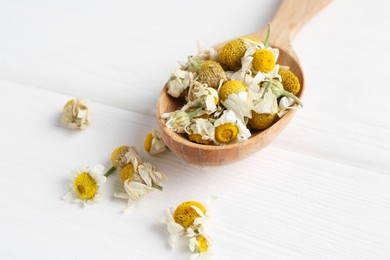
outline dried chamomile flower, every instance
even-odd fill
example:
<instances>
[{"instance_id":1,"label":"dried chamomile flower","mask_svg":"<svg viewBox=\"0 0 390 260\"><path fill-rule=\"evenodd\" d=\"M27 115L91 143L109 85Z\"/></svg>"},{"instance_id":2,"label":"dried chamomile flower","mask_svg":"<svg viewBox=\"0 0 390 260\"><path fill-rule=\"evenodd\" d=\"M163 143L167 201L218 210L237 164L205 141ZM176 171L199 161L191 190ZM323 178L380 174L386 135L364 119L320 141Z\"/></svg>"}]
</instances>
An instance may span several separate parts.
<instances>
[{"instance_id":1,"label":"dried chamomile flower","mask_svg":"<svg viewBox=\"0 0 390 260\"><path fill-rule=\"evenodd\" d=\"M207 84L207 86L212 88L217 89L221 83L227 80L226 77L225 73L223 69L218 62L217 62L210 60L206 61L202 64L198 73L198 78L199 82Z\"/></svg>"},{"instance_id":2,"label":"dried chamomile flower","mask_svg":"<svg viewBox=\"0 0 390 260\"><path fill-rule=\"evenodd\" d=\"M278 114L276 113L271 114L265 113L260 113L260 114L253 111L251 120L250 118L248 122L248 124L254 129L259 130L263 130L268 128L276 122L278 118Z\"/></svg>"},{"instance_id":3,"label":"dried chamomile flower","mask_svg":"<svg viewBox=\"0 0 390 260\"><path fill-rule=\"evenodd\" d=\"M167 150L167 148L159 132L160 131L154 130L146 136L144 143L144 150L151 155L155 155L159 153L163 152Z\"/></svg>"},{"instance_id":4,"label":"dried chamomile flower","mask_svg":"<svg viewBox=\"0 0 390 260\"><path fill-rule=\"evenodd\" d=\"M241 59L243 58L246 51L248 47L257 41L256 39L245 37L247 38L239 38L231 41L224 45L221 49L219 53L219 58L220 62L229 68L235 70L241 67Z\"/></svg>"},{"instance_id":5,"label":"dried chamomile flower","mask_svg":"<svg viewBox=\"0 0 390 260\"><path fill-rule=\"evenodd\" d=\"M163 113L160 118L166 119L166 127L177 133L185 133L185 130L190 123L192 119L193 118L202 114L203 114L202 109L197 109L193 111L189 112L184 111L193 105L189 104L180 110L168 113Z\"/></svg>"},{"instance_id":6,"label":"dried chamomile flower","mask_svg":"<svg viewBox=\"0 0 390 260\"><path fill-rule=\"evenodd\" d=\"M253 108L253 101L250 95L245 91L241 91L241 92L230 94L227 99L225 99L222 103L225 107L225 108L234 112L238 119L245 123L245 118L251 118L251 112Z\"/></svg>"},{"instance_id":7,"label":"dried chamomile flower","mask_svg":"<svg viewBox=\"0 0 390 260\"><path fill-rule=\"evenodd\" d=\"M257 99L253 100L254 107L253 109L255 113L261 114L265 113L266 114L273 114L278 112L278 108L277 97L274 93L270 87L270 82L269 84L265 84L267 85L259 90L260 97Z\"/></svg>"},{"instance_id":8,"label":"dried chamomile flower","mask_svg":"<svg viewBox=\"0 0 390 260\"><path fill-rule=\"evenodd\" d=\"M242 121L238 119L233 111L229 110L225 110L221 116L221 117L216 120L214 124L215 130L215 139L216 143L221 144L226 144L235 142L239 142L247 140L251 135L250 131L248 129Z\"/></svg>"},{"instance_id":9,"label":"dried chamomile flower","mask_svg":"<svg viewBox=\"0 0 390 260\"><path fill-rule=\"evenodd\" d=\"M191 255L191 259L200 259L204 260L206 259L210 259L211 255L210 250L211 247L210 238L204 235L197 235L193 237L192 237L189 242L189 250L194 253Z\"/></svg>"},{"instance_id":10,"label":"dried chamomile flower","mask_svg":"<svg viewBox=\"0 0 390 260\"><path fill-rule=\"evenodd\" d=\"M279 73L281 77L284 90L285 90L293 94L293 95L297 95L299 93L300 89L300 84L298 79L289 69L285 67L281 67L280 69L279 67Z\"/></svg>"},{"instance_id":11,"label":"dried chamomile flower","mask_svg":"<svg viewBox=\"0 0 390 260\"><path fill-rule=\"evenodd\" d=\"M186 70L178 69L171 73L171 76L167 84L167 93L176 98L180 97L185 91L186 90L191 87L191 86L194 82L195 74Z\"/></svg>"},{"instance_id":12,"label":"dried chamomile flower","mask_svg":"<svg viewBox=\"0 0 390 260\"><path fill-rule=\"evenodd\" d=\"M277 98L270 87L270 82L259 90L259 94L261 95L258 99L254 100L254 108L252 112L252 118L248 120L248 125L257 130L263 130L268 128L277 121L278 117L278 107Z\"/></svg>"},{"instance_id":13,"label":"dried chamomile flower","mask_svg":"<svg viewBox=\"0 0 390 260\"><path fill-rule=\"evenodd\" d=\"M134 165L135 168L140 162L141 164L141 159L135 147L133 146L121 146L113 150L111 155L111 159L113 167L114 168L122 168L130 163Z\"/></svg>"},{"instance_id":14,"label":"dried chamomile flower","mask_svg":"<svg viewBox=\"0 0 390 260\"><path fill-rule=\"evenodd\" d=\"M209 256L211 244L207 229L208 221L210 217L208 209L209 207L210 201L217 198L215 196L208 198L205 204L195 201L185 201L175 208L171 208L166 211L166 215L161 220L162 223L167 225L167 229L170 236L169 241L172 248L175 244L180 237L187 238L190 251L193 252L192 258L206 257Z\"/></svg>"},{"instance_id":15,"label":"dried chamomile flower","mask_svg":"<svg viewBox=\"0 0 390 260\"><path fill-rule=\"evenodd\" d=\"M131 180L133 179L135 174L135 170L136 170L133 164L131 163L130 163L126 165L120 170L120 177L123 184L128 180L130 179Z\"/></svg>"},{"instance_id":16,"label":"dried chamomile flower","mask_svg":"<svg viewBox=\"0 0 390 260\"><path fill-rule=\"evenodd\" d=\"M176 209L172 208L168 209L166 213L166 216L161 219L161 222L167 225L167 229L170 235L170 244L172 248L181 235L187 234L188 227L192 236L196 228L189 228L195 224L195 219L205 217L206 209L204 205L198 202L194 201L188 201L179 205Z\"/></svg>"},{"instance_id":17,"label":"dried chamomile flower","mask_svg":"<svg viewBox=\"0 0 390 260\"><path fill-rule=\"evenodd\" d=\"M205 144L207 145L213 143L214 138L215 134L215 129L213 124L207 119L199 118L197 118L192 120L191 124L188 128L186 132L188 133L188 137L190 141L195 142L201 144Z\"/></svg>"},{"instance_id":18,"label":"dried chamomile flower","mask_svg":"<svg viewBox=\"0 0 390 260\"><path fill-rule=\"evenodd\" d=\"M193 100L189 101L183 108L184 109L201 107L207 114L211 114L215 112L216 111L218 107L217 107L219 100L219 96L217 91L213 88L207 86L207 84L200 84L193 88L191 93L193 97Z\"/></svg>"},{"instance_id":19,"label":"dried chamomile flower","mask_svg":"<svg viewBox=\"0 0 390 260\"><path fill-rule=\"evenodd\" d=\"M265 49L258 49L254 54L252 63L255 70L260 72L267 73L271 72L275 67L276 63L274 54L269 50Z\"/></svg>"},{"instance_id":20,"label":"dried chamomile flower","mask_svg":"<svg viewBox=\"0 0 390 260\"><path fill-rule=\"evenodd\" d=\"M237 80L229 80L224 83L219 90L219 95L222 101L226 100L230 94L236 94L240 92L246 92L246 89L242 82L241 82Z\"/></svg>"},{"instance_id":21,"label":"dried chamomile flower","mask_svg":"<svg viewBox=\"0 0 390 260\"><path fill-rule=\"evenodd\" d=\"M75 203L80 203L84 205L89 202L97 202L100 198L100 192L101 186L106 182L107 176L110 174L103 175L104 170L104 166L100 165L97 165L92 168L87 166L80 166L75 169L71 172L71 177L72 183L68 187L68 192L63 198L64 201Z\"/></svg>"},{"instance_id":22,"label":"dried chamomile flower","mask_svg":"<svg viewBox=\"0 0 390 260\"><path fill-rule=\"evenodd\" d=\"M128 164L122 167L120 177L123 184L125 193L123 192L115 192L114 197L127 200L127 205L124 209L124 212L127 212L129 208L133 205L134 201L144 197L145 196L155 189L162 190L161 183L165 177L162 172L155 167L149 163L143 163L134 156L132 161L130 159ZM134 147L134 151L138 156L138 154Z\"/></svg>"},{"instance_id":23,"label":"dried chamomile flower","mask_svg":"<svg viewBox=\"0 0 390 260\"><path fill-rule=\"evenodd\" d=\"M67 126L74 129L82 129L86 128L89 124L91 124L92 119L90 109L88 104L90 100L81 98L77 98L75 99L69 100L65 105L64 107L62 116L61 121L63 123Z\"/></svg>"}]
</instances>

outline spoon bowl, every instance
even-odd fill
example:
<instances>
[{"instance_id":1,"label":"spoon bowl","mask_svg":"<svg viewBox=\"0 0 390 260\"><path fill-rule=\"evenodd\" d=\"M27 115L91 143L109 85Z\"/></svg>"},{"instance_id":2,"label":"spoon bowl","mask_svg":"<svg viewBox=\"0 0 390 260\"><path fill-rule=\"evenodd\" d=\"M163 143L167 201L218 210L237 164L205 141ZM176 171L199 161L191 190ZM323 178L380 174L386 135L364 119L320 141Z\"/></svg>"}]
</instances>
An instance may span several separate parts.
<instances>
[{"instance_id":1,"label":"spoon bowl","mask_svg":"<svg viewBox=\"0 0 390 260\"><path fill-rule=\"evenodd\" d=\"M165 119L160 118L163 113L175 111L184 105L182 100L170 96L167 92L167 86L166 84L159 96L156 113L158 122L158 128L165 143L175 155L191 165L206 167L220 166L233 163L249 156L262 149L274 140L288 124L294 116L296 110L290 110L274 124L266 130L260 131L252 131L252 135L247 141L225 145L203 145L189 141L186 136L173 132L165 126ZM270 40L272 47L279 49L279 53L278 64L289 66L290 70L297 76L301 85L301 89L297 96L300 100L305 88L304 76L302 68L298 58L291 46L291 41L296 32L306 21L323 7L332 0L302 0L298 1L290 0L284 0L280 6L275 16L271 22L272 31ZM246 36L261 40L265 39L267 27ZM224 44L223 42L213 47L218 51Z\"/></svg>"}]
</instances>

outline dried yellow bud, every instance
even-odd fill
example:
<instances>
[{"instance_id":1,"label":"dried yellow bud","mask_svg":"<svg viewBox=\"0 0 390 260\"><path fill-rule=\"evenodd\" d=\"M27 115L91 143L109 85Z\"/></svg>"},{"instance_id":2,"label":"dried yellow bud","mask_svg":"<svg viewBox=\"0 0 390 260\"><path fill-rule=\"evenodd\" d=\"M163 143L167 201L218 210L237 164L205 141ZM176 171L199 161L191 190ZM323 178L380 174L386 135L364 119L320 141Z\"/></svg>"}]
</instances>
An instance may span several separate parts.
<instances>
[{"instance_id":1,"label":"dried yellow bud","mask_svg":"<svg viewBox=\"0 0 390 260\"><path fill-rule=\"evenodd\" d=\"M275 67L276 63L274 55L271 51L264 49L259 49L254 53L253 58L252 64L254 69L261 72L268 73L272 71Z\"/></svg>"},{"instance_id":2,"label":"dried yellow bud","mask_svg":"<svg viewBox=\"0 0 390 260\"><path fill-rule=\"evenodd\" d=\"M284 90L285 90L293 94L293 95L297 95L299 93L300 89L300 84L298 78L288 69L284 68L280 68L279 70L279 74L281 77Z\"/></svg>"},{"instance_id":3,"label":"dried yellow bud","mask_svg":"<svg viewBox=\"0 0 390 260\"><path fill-rule=\"evenodd\" d=\"M246 89L242 82L241 82L237 80L229 80L222 85L219 91L219 96L222 101L225 101L231 93L232 94L236 94L242 91L246 92Z\"/></svg>"},{"instance_id":4,"label":"dried yellow bud","mask_svg":"<svg viewBox=\"0 0 390 260\"><path fill-rule=\"evenodd\" d=\"M64 107L61 122L68 126L68 127L76 129L83 129L85 128L91 123L92 119L87 99L80 98L76 98L76 99L69 100Z\"/></svg>"},{"instance_id":5,"label":"dried yellow bud","mask_svg":"<svg viewBox=\"0 0 390 260\"><path fill-rule=\"evenodd\" d=\"M196 143L208 145L212 143L212 141L208 139L207 140L202 138L202 135L198 134L189 134L188 136L189 140Z\"/></svg>"},{"instance_id":6,"label":"dried yellow bud","mask_svg":"<svg viewBox=\"0 0 390 260\"><path fill-rule=\"evenodd\" d=\"M257 130L263 130L268 128L275 123L278 118L278 117L277 113L272 114L260 113L262 114L257 113L254 111L252 111L252 117L253 118L249 119L248 124L253 128Z\"/></svg>"},{"instance_id":7,"label":"dried yellow bud","mask_svg":"<svg viewBox=\"0 0 390 260\"><path fill-rule=\"evenodd\" d=\"M223 82L227 80L226 77L225 73L223 69L220 65L220 64L214 61L208 60L202 64L198 73L199 81L206 84L210 87L216 89L219 87L221 81Z\"/></svg>"},{"instance_id":8,"label":"dried yellow bud","mask_svg":"<svg viewBox=\"0 0 390 260\"><path fill-rule=\"evenodd\" d=\"M241 59L243 58L247 48L244 40L240 38L239 38L229 42L222 47L219 54L219 59L221 63L225 65L229 68L234 70L240 68L241 66Z\"/></svg>"}]
</instances>

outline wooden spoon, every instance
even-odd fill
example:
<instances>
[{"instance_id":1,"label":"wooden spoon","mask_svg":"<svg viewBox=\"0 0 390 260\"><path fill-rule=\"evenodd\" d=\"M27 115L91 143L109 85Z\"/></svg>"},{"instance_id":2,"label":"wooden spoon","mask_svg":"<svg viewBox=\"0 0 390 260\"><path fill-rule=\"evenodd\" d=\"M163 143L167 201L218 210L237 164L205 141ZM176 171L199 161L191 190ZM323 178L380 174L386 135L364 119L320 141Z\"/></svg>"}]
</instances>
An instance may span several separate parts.
<instances>
[{"instance_id":1,"label":"wooden spoon","mask_svg":"<svg viewBox=\"0 0 390 260\"><path fill-rule=\"evenodd\" d=\"M203 145L191 142L184 136L176 133L172 131L165 126L165 120L161 119L161 115L166 112L171 112L176 110L182 105L181 101L167 94L167 88L166 84L161 93L157 103L157 112L158 126L164 141L174 154L190 165L203 166L219 166L232 163L241 160L258 151L266 146L277 137L290 121L295 114L295 110L291 110L282 117L282 118L269 128L263 131L254 132L248 140L243 142L220 146L214 145ZM270 42L272 46L278 48L280 52L277 63L282 65L289 66L291 71L297 76L301 84L301 89L297 96L301 98L305 88L303 71L298 58L291 46L291 42L296 33L305 22L332 0L284 0L280 6L276 14L270 23L272 32L271 33ZM246 36L255 38L264 41L268 27L262 29ZM217 50L221 48L224 43L214 45Z\"/></svg>"}]
</instances>

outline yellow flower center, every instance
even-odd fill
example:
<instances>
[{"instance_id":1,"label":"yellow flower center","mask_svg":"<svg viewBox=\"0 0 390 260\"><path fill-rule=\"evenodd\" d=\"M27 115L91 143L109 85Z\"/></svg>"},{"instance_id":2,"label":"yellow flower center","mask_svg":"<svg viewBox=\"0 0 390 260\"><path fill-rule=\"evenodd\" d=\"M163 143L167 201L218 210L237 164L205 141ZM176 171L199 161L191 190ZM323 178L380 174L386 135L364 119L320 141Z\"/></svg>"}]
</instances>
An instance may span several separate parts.
<instances>
[{"instance_id":1,"label":"yellow flower center","mask_svg":"<svg viewBox=\"0 0 390 260\"><path fill-rule=\"evenodd\" d=\"M240 81L236 80L229 80L222 85L219 91L219 96L223 101L227 99L230 94L236 94L243 91L246 92L246 89L244 85Z\"/></svg>"},{"instance_id":2,"label":"yellow flower center","mask_svg":"<svg viewBox=\"0 0 390 260\"><path fill-rule=\"evenodd\" d=\"M209 246L208 244L208 240L203 236L202 235L198 235L196 238L198 243L197 247L197 251L200 253L203 253L207 251Z\"/></svg>"},{"instance_id":3,"label":"yellow flower center","mask_svg":"<svg viewBox=\"0 0 390 260\"><path fill-rule=\"evenodd\" d=\"M129 151L129 147L127 146L122 146L117 148L112 152L111 159L112 163L115 168L120 168L124 166L122 162L123 158L128 151Z\"/></svg>"},{"instance_id":4,"label":"yellow flower center","mask_svg":"<svg viewBox=\"0 0 390 260\"><path fill-rule=\"evenodd\" d=\"M276 64L274 55L271 51L264 49L259 49L254 53L252 64L255 70L266 73L271 72L274 68Z\"/></svg>"},{"instance_id":5,"label":"yellow flower center","mask_svg":"<svg viewBox=\"0 0 390 260\"><path fill-rule=\"evenodd\" d=\"M231 123L227 123L220 125L215 128L215 139L220 143L229 143L234 141L237 139L237 135L239 131L237 126Z\"/></svg>"},{"instance_id":6,"label":"yellow flower center","mask_svg":"<svg viewBox=\"0 0 390 260\"><path fill-rule=\"evenodd\" d=\"M260 114L253 111L252 112L252 117L253 118L249 119L248 124L253 128L257 130L263 130L269 128L278 118L278 117L277 113L272 114L260 113Z\"/></svg>"},{"instance_id":7,"label":"yellow flower center","mask_svg":"<svg viewBox=\"0 0 390 260\"><path fill-rule=\"evenodd\" d=\"M229 42L222 47L219 53L219 58L220 62L228 67L228 68L233 69L237 69L242 66L241 65L241 60L244 56L247 48L245 43L243 39L238 38Z\"/></svg>"},{"instance_id":8,"label":"yellow flower center","mask_svg":"<svg viewBox=\"0 0 390 260\"><path fill-rule=\"evenodd\" d=\"M133 179L134 175L134 168L133 164L130 163L123 167L120 173L120 176L123 184L127 179Z\"/></svg>"},{"instance_id":9,"label":"yellow flower center","mask_svg":"<svg viewBox=\"0 0 390 260\"><path fill-rule=\"evenodd\" d=\"M279 73L282 79L282 82L284 90L285 90L293 94L293 95L297 95L299 93L300 89L300 84L298 78L289 70L284 68L280 68L278 73Z\"/></svg>"},{"instance_id":10,"label":"yellow flower center","mask_svg":"<svg viewBox=\"0 0 390 260\"><path fill-rule=\"evenodd\" d=\"M151 149L153 137L153 133L149 133L146 137L144 143L144 150L149 153Z\"/></svg>"},{"instance_id":11,"label":"yellow flower center","mask_svg":"<svg viewBox=\"0 0 390 260\"><path fill-rule=\"evenodd\" d=\"M173 215L173 217L176 223L180 224L182 227L187 228L193 224L195 219L199 217L201 217L200 216L192 206L196 206L198 208L205 214L206 210L204 206L200 203L195 201L189 201L181 204L177 207Z\"/></svg>"},{"instance_id":12,"label":"yellow flower center","mask_svg":"<svg viewBox=\"0 0 390 260\"><path fill-rule=\"evenodd\" d=\"M198 73L199 81L206 84L210 87L216 89L218 88L221 81L226 81L226 78L225 73L223 69L220 65L220 64L214 61L208 60L203 63Z\"/></svg>"},{"instance_id":13,"label":"yellow flower center","mask_svg":"<svg viewBox=\"0 0 390 260\"><path fill-rule=\"evenodd\" d=\"M204 144L207 145L211 143L211 140L207 139L209 140L202 139L202 135L198 134L189 134L188 139L189 137L189 140L200 144Z\"/></svg>"},{"instance_id":14,"label":"yellow flower center","mask_svg":"<svg viewBox=\"0 0 390 260\"><path fill-rule=\"evenodd\" d=\"M74 187L78 195L82 198L88 200L88 199L92 199L96 194L98 189L96 181L86 172L83 172L77 176L74 182Z\"/></svg>"}]
</instances>

